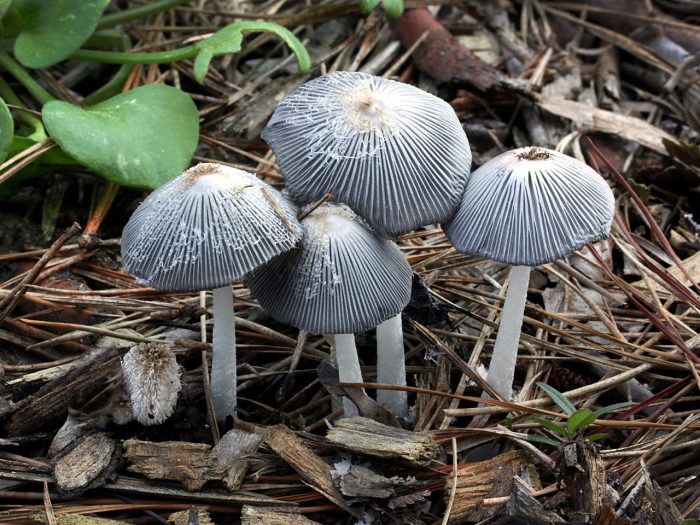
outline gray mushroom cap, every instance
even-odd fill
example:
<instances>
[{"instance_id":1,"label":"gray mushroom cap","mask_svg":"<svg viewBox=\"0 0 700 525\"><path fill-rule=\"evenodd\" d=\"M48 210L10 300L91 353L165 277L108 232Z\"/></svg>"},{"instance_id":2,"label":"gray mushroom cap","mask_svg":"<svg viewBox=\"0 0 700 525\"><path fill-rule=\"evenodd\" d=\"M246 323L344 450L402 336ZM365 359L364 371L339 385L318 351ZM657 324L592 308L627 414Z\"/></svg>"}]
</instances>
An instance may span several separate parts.
<instances>
[{"instance_id":1,"label":"gray mushroom cap","mask_svg":"<svg viewBox=\"0 0 700 525\"><path fill-rule=\"evenodd\" d=\"M379 237L354 212L344 205L324 204L301 221L305 234L301 247L280 255L247 276L246 284L260 303L274 318L313 333L351 333L366 330L401 312L410 299L412 272L406 259L394 243Z\"/></svg>"},{"instance_id":2,"label":"gray mushroom cap","mask_svg":"<svg viewBox=\"0 0 700 525\"><path fill-rule=\"evenodd\" d=\"M425 225L443 221L452 216L458 205L470 172L471 156L468 140L454 111L445 101L413 86L361 73L337 72L307 82L295 90L278 105L262 136L274 151L289 194L303 203L314 202L330 191L336 201L346 203L380 233L395 236Z\"/></svg>"},{"instance_id":3,"label":"gray mushroom cap","mask_svg":"<svg viewBox=\"0 0 700 525\"><path fill-rule=\"evenodd\" d=\"M218 164L207 163L197 165L153 191L136 210L125 227L122 238L122 260L125 269L140 281L155 288L176 291L190 291L212 289L230 284L275 256L294 247L302 237L302 230L296 218L297 209L277 191L250 173Z\"/></svg>"},{"instance_id":4,"label":"gray mushroom cap","mask_svg":"<svg viewBox=\"0 0 700 525\"><path fill-rule=\"evenodd\" d=\"M536 266L558 259L585 245L608 237L615 210L614 196L606 181L595 171L584 163L555 151L533 147L508 151L487 162L471 174L459 210L444 228L449 239L458 251L516 265Z\"/></svg>"}]
</instances>

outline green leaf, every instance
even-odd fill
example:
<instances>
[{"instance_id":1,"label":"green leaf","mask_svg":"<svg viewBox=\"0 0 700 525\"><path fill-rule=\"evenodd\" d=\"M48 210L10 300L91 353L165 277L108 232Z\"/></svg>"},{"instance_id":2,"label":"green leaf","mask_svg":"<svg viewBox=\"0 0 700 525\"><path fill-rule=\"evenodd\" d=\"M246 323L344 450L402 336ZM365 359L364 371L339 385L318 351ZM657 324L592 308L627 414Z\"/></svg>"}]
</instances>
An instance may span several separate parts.
<instances>
[{"instance_id":1,"label":"green leaf","mask_svg":"<svg viewBox=\"0 0 700 525\"><path fill-rule=\"evenodd\" d=\"M0 0L0 21L4 17L8 10L12 2L12 0Z\"/></svg>"},{"instance_id":2,"label":"green leaf","mask_svg":"<svg viewBox=\"0 0 700 525\"><path fill-rule=\"evenodd\" d=\"M601 416L614 411L623 410L635 405L635 402L623 402L609 405L601 408L593 412L599 419Z\"/></svg>"},{"instance_id":3,"label":"green leaf","mask_svg":"<svg viewBox=\"0 0 700 525\"><path fill-rule=\"evenodd\" d=\"M584 439L591 442L596 441L603 439L607 437L607 433L596 433L585 437Z\"/></svg>"},{"instance_id":4,"label":"green leaf","mask_svg":"<svg viewBox=\"0 0 700 525\"><path fill-rule=\"evenodd\" d=\"M554 388L542 382L538 382L537 384L552 400L555 403L567 414L569 415L573 414L576 410L573 404L561 393Z\"/></svg>"},{"instance_id":5,"label":"green leaf","mask_svg":"<svg viewBox=\"0 0 700 525\"><path fill-rule=\"evenodd\" d=\"M359 0L359 8L361 13L366 15L373 11L378 4L379 4L380 0Z\"/></svg>"},{"instance_id":6,"label":"green leaf","mask_svg":"<svg viewBox=\"0 0 700 525\"><path fill-rule=\"evenodd\" d=\"M41 68L55 64L67 58L83 44L95 30L102 13L110 0L15 0L18 11L24 22L22 29L15 42L14 53L17 60L26 67Z\"/></svg>"},{"instance_id":7,"label":"green leaf","mask_svg":"<svg viewBox=\"0 0 700 525\"><path fill-rule=\"evenodd\" d=\"M542 443L550 445L555 447L561 450L562 448L562 444L551 438L534 434L528 434L527 439L529 441Z\"/></svg>"},{"instance_id":8,"label":"green leaf","mask_svg":"<svg viewBox=\"0 0 700 525\"><path fill-rule=\"evenodd\" d=\"M271 32L282 38L296 56L299 70L303 72L308 71L311 65L310 57L306 49L293 33L278 24L268 22L250 21L239 21L226 26L207 39L197 42L194 46L198 53L194 62L194 75L198 82L202 83L207 73L210 61L216 56L229 53L238 53L241 49L243 33L248 32Z\"/></svg>"},{"instance_id":9,"label":"green leaf","mask_svg":"<svg viewBox=\"0 0 700 525\"><path fill-rule=\"evenodd\" d=\"M2 98L0 98L0 162L6 158L7 151L9 146L12 141L14 133L14 123L9 109Z\"/></svg>"},{"instance_id":10,"label":"green leaf","mask_svg":"<svg viewBox=\"0 0 700 525\"><path fill-rule=\"evenodd\" d=\"M402 16L404 9L403 0L383 0L383 4L386 14L391 18L398 18Z\"/></svg>"},{"instance_id":11,"label":"green leaf","mask_svg":"<svg viewBox=\"0 0 700 525\"><path fill-rule=\"evenodd\" d=\"M543 426L548 429L564 437L568 437L568 433L566 428L561 425L545 419L541 418L534 418L534 422L535 421Z\"/></svg>"},{"instance_id":12,"label":"green leaf","mask_svg":"<svg viewBox=\"0 0 700 525\"><path fill-rule=\"evenodd\" d=\"M155 188L184 171L189 164L198 142L199 130L197 109L188 95L178 89L164 85L147 85L119 95L85 109L60 101L50 102L44 106L42 114L47 130L65 152L108 180L121 185L137 187Z\"/></svg>"},{"instance_id":13,"label":"green leaf","mask_svg":"<svg viewBox=\"0 0 700 525\"><path fill-rule=\"evenodd\" d=\"M573 434L577 432L582 428L594 422L597 416L588 408L582 408L571 414L567 422L566 426L569 432Z\"/></svg>"}]
</instances>

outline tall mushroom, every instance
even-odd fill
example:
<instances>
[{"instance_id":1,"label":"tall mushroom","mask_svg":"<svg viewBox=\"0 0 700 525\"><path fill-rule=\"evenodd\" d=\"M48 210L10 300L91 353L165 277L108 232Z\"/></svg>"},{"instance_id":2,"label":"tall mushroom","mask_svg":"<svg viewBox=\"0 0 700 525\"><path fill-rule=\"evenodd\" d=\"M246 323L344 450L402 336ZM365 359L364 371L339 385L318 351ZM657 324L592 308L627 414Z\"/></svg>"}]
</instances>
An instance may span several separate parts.
<instances>
[{"instance_id":1,"label":"tall mushroom","mask_svg":"<svg viewBox=\"0 0 700 525\"><path fill-rule=\"evenodd\" d=\"M183 292L213 289L214 326L211 386L214 409L220 420L229 415L236 417L236 362L232 283L275 256L294 247L301 238L302 230L296 218L296 208L278 192L252 174L244 171L212 163L202 163L192 168L153 191L132 215L124 230L122 240L122 261L125 269L140 281L155 288Z\"/></svg>"},{"instance_id":2,"label":"tall mushroom","mask_svg":"<svg viewBox=\"0 0 700 525\"><path fill-rule=\"evenodd\" d=\"M353 333L369 329L401 312L410 299L412 274L408 262L394 243L379 237L346 205L324 204L300 221L305 235L301 247L279 255L247 276L246 283L261 305L275 318L312 333L334 334L337 363L341 381L361 382L362 378ZM357 412L353 404L345 401L346 416Z\"/></svg>"},{"instance_id":3,"label":"tall mushroom","mask_svg":"<svg viewBox=\"0 0 700 525\"><path fill-rule=\"evenodd\" d=\"M603 178L586 164L558 152L538 147L529 147L506 152L487 162L471 174L459 210L445 226L447 236L458 251L491 259L513 265L494 350L487 376L488 383L507 401L511 396L517 352L531 267L558 259L585 245L608 237L615 210L614 195Z\"/></svg>"},{"instance_id":4,"label":"tall mushroom","mask_svg":"<svg viewBox=\"0 0 700 525\"><path fill-rule=\"evenodd\" d=\"M301 203L313 202L329 191L338 202L347 204L379 233L390 237L402 234L419 227L448 220L458 207L470 171L471 155L468 140L454 111L445 101L413 86L361 73L337 72L308 81L279 103L262 136L274 150L288 192ZM378 382L406 385L401 319L399 315L378 327ZM407 415L406 392L381 390L376 394L380 403L389 405L398 415Z\"/></svg>"}]
</instances>

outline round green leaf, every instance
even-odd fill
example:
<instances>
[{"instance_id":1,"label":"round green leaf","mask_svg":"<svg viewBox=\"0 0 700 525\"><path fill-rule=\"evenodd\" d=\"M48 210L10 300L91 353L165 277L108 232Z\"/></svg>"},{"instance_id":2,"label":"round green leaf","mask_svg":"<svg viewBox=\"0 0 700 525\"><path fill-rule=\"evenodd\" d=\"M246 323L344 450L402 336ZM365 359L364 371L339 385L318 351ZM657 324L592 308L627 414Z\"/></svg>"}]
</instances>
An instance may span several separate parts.
<instances>
[{"instance_id":1,"label":"round green leaf","mask_svg":"<svg viewBox=\"0 0 700 525\"><path fill-rule=\"evenodd\" d=\"M207 73L209 64L212 58L219 55L231 53L238 53L241 49L241 45L244 32L271 32L282 38L296 56L300 72L305 72L309 70L311 63L310 57L305 47L292 32L280 25L268 22L250 21L239 21L226 26L207 39L197 42L194 46L197 52L194 64L194 75L198 82L202 83Z\"/></svg>"},{"instance_id":2,"label":"round green leaf","mask_svg":"<svg viewBox=\"0 0 700 525\"><path fill-rule=\"evenodd\" d=\"M7 150L12 140L14 132L14 123L10 112L4 101L0 97L0 161L4 160L6 156Z\"/></svg>"},{"instance_id":3,"label":"round green leaf","mask_svg":"<svg viewBox=\"0 0 700 525\"><path fill-rule=\"evenodd\" d=\"M50 102L43 107L42 115L47 130L65 152L108 180L121 185L137 187L154 188L182 173L188 166L197 145L199 136L198 111L189 96L176 88L164 85L147 85L122 94L85 109L60 101Z\"/></svg>"},{"instance_id":4,"label":"round green leaf","mask_svg":"<svg viewBox=\"0 0 700 525\"><path fill-rule=\"evenodd\" d=\"M104 10L110 0L15 0L15 4L24 22L23 27L15 42L14 53L17 60L26 67L37 68L47 67L65 59L80 47L93 33Z\"/></svg>"},{"instance_id":5,"label":"round green leaf","mask_svg":"<svg viewBox=\"0 0 700 525\"><path fill-rule=\"evenodd\" d=\"M404 9L403 0L383 0L383 4L386 14L391 18L398 18L402 16Z\"/></svg>"}]
</instances>

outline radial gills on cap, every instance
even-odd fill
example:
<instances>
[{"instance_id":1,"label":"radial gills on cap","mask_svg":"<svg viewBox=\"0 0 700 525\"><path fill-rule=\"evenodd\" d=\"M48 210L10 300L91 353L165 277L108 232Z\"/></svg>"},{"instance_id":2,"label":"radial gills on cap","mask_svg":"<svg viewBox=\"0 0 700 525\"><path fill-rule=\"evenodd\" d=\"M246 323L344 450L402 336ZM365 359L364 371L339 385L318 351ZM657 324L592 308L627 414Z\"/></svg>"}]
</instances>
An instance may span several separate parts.
<instances>
[{"instance_id":1,"label":"radial gills on cap","mask_svg":"<svg viewBox=\"0 0 700 525\"><path fill-rule=\"evenodd\" d=\"M125 227L122 239L122 258L125 269L147 285L165 290L182 291L204 290L228 285L256 267L296 245L303 233L296 217L296 207L290 203L278 192L251 173L217 164L208 163L198 165L158 188L148 196L134 213Z\"/></svg>"},{"instance_id":2,"label":"radial gills on cap","mask_svg":"<svg viewBox=\"0 0 700 525\"><path fill-rule=\"evenodd\" d=\"M344 205L324 204L301 221L305 234L301 247L282 254L247 276L246 283L260 303L274 318L313 333L345 334L366 330L401 312L410 299L412 273L408 263L394 242L378 237L354 212Z\"/></svg>"},{"instance_id":3,"label":"radial gills on cap","mask_svg":"<svg viewBox=\"0 0 700 525\"><path fill-rule=\"evenodd\" d=\"M555 151L533 147L508 151L489 161L471 174L459 210L445 227L448 238L458 251L516 265L534 266L556 260L585 245L608 237L615 210L614 196L606 181L596 172L584 163Z\"/></svg>"},{"instance_id":4,"label":"radial gills on cap","mask_svg":"<svg viewBox=\"0 0 700 525\"><path fill-rule=\"evenodd\" d=\"M468 140L453 109L443 100L413 86L361 73L337 72L304 83L280 103L262 135L274 151L288 190L292 196L304 203L314 202L329 191L336 201L346 203L378 232L391 236L402 234L421 226L446 220L451 217L458 205L470 172L471 156Z\"/></svg>"}]
</instances>

